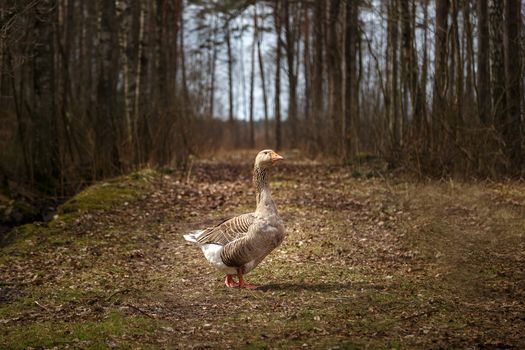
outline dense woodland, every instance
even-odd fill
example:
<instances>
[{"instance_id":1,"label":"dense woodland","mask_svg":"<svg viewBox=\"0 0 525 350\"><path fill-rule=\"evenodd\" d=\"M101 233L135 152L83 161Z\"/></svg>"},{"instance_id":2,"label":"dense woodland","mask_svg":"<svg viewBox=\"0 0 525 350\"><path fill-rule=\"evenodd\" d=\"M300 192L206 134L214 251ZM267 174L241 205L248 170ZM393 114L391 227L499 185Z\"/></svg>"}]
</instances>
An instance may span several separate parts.
<instances>
[{"instance_id":1,"label":"dense woodland","mask_svg":"<svg viewBox=\"0 0 525 350\"><path fill-rule=\"evenodd\" d=\"M494 1L422 0L349 1L339 0L298 1L127 0L97 1L63 0L5 0L0 3L0 148L0 173L3 184L14 181L54 196L76 191L85 183L132 170L147 164L158 166L183 166L193 156L218 148L252 148L299 149L313 157L322 154L347 163L367 153L383 157L394 167L403 167L423 176L523 177L524 167L525 47L524 4L519 0Z\"/></svg>"}]
</instances>

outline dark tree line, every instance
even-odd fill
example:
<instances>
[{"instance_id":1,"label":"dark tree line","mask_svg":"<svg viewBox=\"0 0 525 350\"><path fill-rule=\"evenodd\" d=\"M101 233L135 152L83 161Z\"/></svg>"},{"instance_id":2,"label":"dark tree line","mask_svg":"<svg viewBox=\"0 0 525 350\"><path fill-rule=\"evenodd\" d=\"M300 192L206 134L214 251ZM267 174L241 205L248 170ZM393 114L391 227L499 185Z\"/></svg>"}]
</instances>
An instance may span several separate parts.
<instances>
[{"instance_id":1,"label":"dark tree line","mask_svg":"<svg viewBox=\"0 0 525 350\"><path fill-rule=\"evenodd\" d=\"M23 174L24 180L50 188L69 190L81 180L88 181L130 170L136 165L151 162L163 164L173 160L179 162L184 160L191 148L188 140L193 110L182 102L187 96L180 39L183 7L182 1L116 1L41 0L13 1L5 0L1 6L0 87L3 109L2 113L3 127L9 138L2 141L2 170L11 174Z\"/></svg>"},{"instance_id":2,"label":"dark tree line","mask_svg":"<svg viewBox=\"0 0 525 350\"><path fill-rule=\"evenodd\" d=\"M299 148L312 155L324 153L348 161L365 152L382 155L394 166L405 166L424 174L443 176L460 174L481 176L524 175L524 65L524 5L518 0L495 1L421 0L356 1L342 0L293 1L127 0L4 0L0 5L1 176L35 185L48 192L71 192L84 182L125 172L145 164L164 165L184 164L190 155L220 146ZM247 79L249 114L240 122L240 89L235 86Z\"/></svg>"}]
</instances>

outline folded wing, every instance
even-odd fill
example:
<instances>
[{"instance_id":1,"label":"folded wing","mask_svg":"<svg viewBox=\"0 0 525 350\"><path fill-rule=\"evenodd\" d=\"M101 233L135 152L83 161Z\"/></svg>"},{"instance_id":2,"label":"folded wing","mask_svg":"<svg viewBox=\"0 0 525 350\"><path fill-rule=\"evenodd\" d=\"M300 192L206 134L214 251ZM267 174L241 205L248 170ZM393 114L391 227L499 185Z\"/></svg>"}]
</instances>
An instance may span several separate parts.
<instances>
[{"instance_id":1,"label":"folded wing","mask_svg":"<svg viewBox=\"0 0 525 350\"><path fill-rule=\"evenodd\" d=\"M198 243L203 244L214 244L225 245L246 236L247 233L250 227L255 221L255 217L253 213L248 213L232 218L221 223L216 226L205 229L197 238Z\"/></svg>"}]
</instances>

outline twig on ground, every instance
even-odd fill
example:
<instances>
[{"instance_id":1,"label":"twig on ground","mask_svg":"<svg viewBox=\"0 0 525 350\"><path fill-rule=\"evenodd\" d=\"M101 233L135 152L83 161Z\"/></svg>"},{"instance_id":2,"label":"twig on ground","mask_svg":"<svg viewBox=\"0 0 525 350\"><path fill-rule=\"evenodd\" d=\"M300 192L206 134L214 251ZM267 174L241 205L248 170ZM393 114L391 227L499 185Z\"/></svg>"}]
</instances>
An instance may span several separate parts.
<instances>
[{"instance_id":1,"label":"twig on ground","mask_svg":"<svg viewBox=\"0 0 525 350\"><path fill-rule=\"evenodd\" d=\"M35 301L35 304L42 308L43 309L49 312L51 312L54 310L51 310L47 307L41 304L37 301Z\"/></svg>"},{"instance_id":2,"label":"twig on ground","mask_svg":"<svg viewBox=\"0 0 525 350\"><path fill-rule=\"evenodd\" d=\"M155 317L149 314L143 310L142 310L139 308L131 304L124 304L127 306L135 310L152 319L155 319Z\"/></svg>"}]
</instances>

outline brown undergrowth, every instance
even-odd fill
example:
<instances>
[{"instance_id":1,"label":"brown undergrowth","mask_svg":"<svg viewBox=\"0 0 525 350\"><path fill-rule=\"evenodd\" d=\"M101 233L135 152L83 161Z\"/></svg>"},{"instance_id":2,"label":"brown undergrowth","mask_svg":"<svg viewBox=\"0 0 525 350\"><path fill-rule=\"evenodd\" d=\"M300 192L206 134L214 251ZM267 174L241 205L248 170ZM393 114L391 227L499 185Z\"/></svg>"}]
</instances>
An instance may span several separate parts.
<instances>
[{"instance_id":1,"label":"brown undergrowth","mask_svg":"<svg viewBox=\"0 0 525 350\"><path fill-rule=\"evenodd\" d=\"M525 348L525 238L525 185L517 183L465 183L443 182L413 183L368 171L297 160L291 159L277 168L272 177L273 193L289 233L281 247L274 252L247 278L262 287L254 291L225 288L220 274L207 264L198 248L184 241L181 235L189 230L211 225L230 216L252 210L254 203L249 162L238 156L221 157L210 161L195 161L189 173L146 171L97 186L73 200L51 223L19 227L10 243L0 249L0 348L182 348L244 348L248 349L287 348L355 349L374 348ZM90 191L97 194L96 203L88 196ZM103 188L110 190L106 199Z\"/></svg>"}]
</instances>

